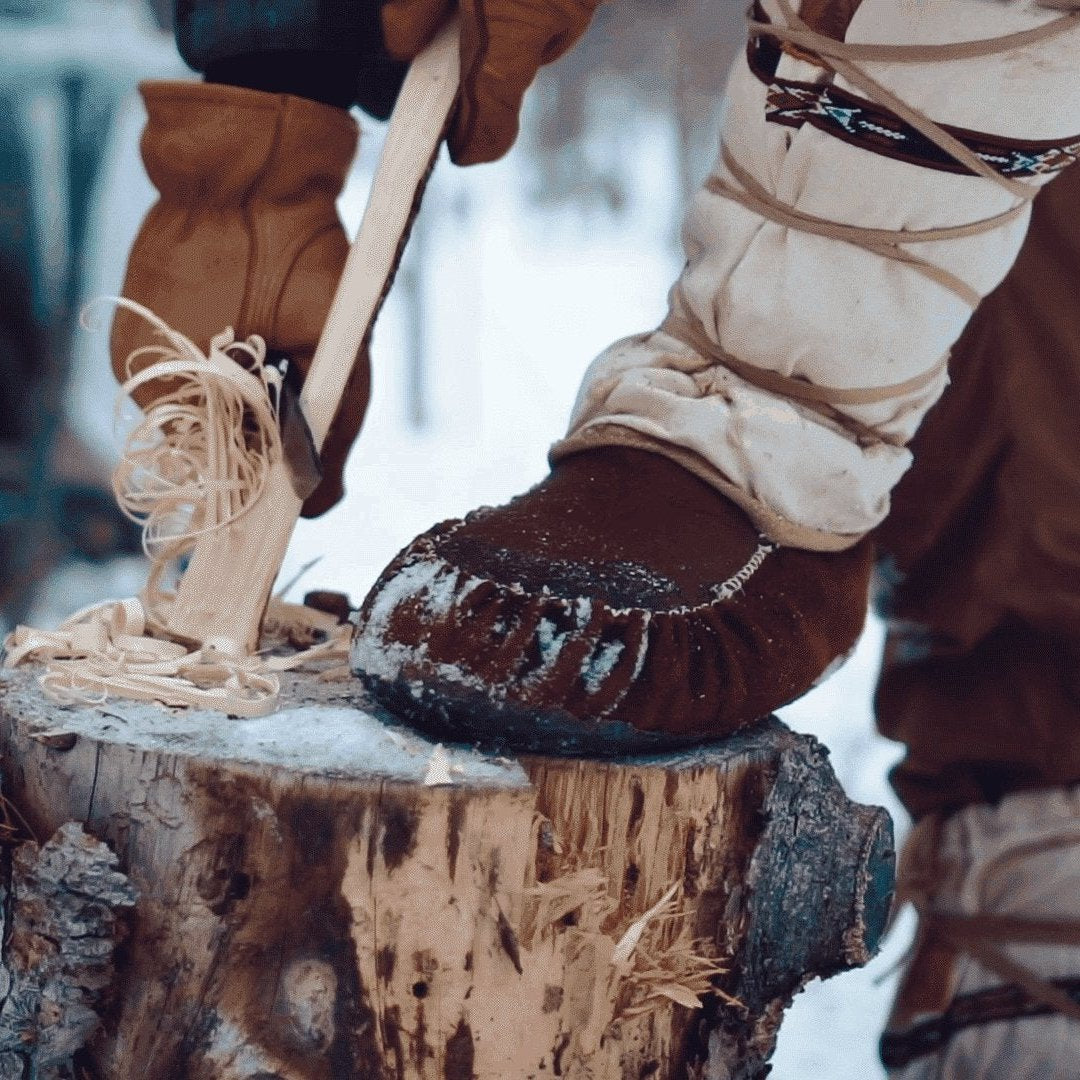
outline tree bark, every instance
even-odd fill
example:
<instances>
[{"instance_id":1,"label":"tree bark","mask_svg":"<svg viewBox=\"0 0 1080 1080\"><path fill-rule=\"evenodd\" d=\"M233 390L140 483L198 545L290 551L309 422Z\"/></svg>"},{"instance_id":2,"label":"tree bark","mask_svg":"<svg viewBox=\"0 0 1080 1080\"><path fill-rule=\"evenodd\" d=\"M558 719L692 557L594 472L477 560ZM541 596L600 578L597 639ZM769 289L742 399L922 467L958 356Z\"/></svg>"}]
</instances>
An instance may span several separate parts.
<instances>
[{"instance_id":1,"label":"tree bark","mask_svg":"<svg viewBox=\"0 0 1080 1080\"><path fill-rule=\"evenodd\" d=\"M59 708L43 700L31 673L11 672L0 696L0 737L10 796L42 835L74 819L113 847L140 898L104 1024L89 1051L102 1080L538 1080L548 1078L749 1080L764 1075L784 1007L807 980L866 962L882 934L892 883L892 826L884 810L852 804L841 792L821 746L771 718L733 739L677 755L610 761L486 757L467 749L438 747L399 727L367 700L355 683L292 677L279 713L252 721L117 702L96 708Z\"/></svg>"},{"instance_id":2,"label":"tree bark","mask_svg":"<svg viewBox=\"0 0 1080 1080\"><path fill-rule=\"evenodd\" d=\"M117 858L104 844L85 833L76 823L67 823L43 846L27 840L3 858L0 913L3 949L0 967L0 1080L67 1080L75 1075L75 1056L98 1028L103 999L113 979L113 956L123 930L119 915L135 903L133 890L117 868Z\"/></svg>"}]
</instances>

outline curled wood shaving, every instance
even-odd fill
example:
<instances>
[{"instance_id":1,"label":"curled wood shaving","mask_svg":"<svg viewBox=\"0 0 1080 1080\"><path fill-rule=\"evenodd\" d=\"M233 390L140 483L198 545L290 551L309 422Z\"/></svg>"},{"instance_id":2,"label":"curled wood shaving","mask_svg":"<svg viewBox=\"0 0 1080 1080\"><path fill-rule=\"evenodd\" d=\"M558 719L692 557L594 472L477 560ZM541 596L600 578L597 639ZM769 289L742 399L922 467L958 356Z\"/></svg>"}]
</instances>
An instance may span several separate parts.
<instances>
[{"instance_id":1,"label":"curled wood shaving","mask_svg":"<svg viewBox=\"0 0 1080 1080\"><path fill-rule=\"evenodd\" d=\"M147 385L165 386L129 433L112 481L119 509L143 527L143 546L155 567L191 550L202 535L240 519L262 495L272 465L281 457L282 450L277 413L282 373L266 362L266 344L257 334L238 342L230 327L214 337L206 355L189 339L172 329L146 308L120 297L114 302L151 322L165 343L136 349L126 360L126 377L121 386L116 409Z\"/></svg>"},{"instance_id":2,"label":"curled wood shaving","mask_svg":"<svg viewBox=\"0 0 1080 1080\"><path fill-rule=\"evenodd\" d=\"M129 434L112 481L120 509L143 527L143 546L152 566L141 596L94 606L75 613L54 632L19 626L5 639L5 667L31 662L45 663L46 670L39 680L46 697L61 704L98 705L114 696L174 706L208 708L243 717L265 715L276 707L281 686L276 673L316 661L347 659L350 628L330 616L272 598L264 621L262 649L252 657L205 646L193 649L166 637L167 613L174 596L161 585L168 570L193 549L201 536L239 520L262 495L271 467L282 455L277 410L282 374L265 363L266 345L257 335L239 343L230 328L213 338L207 355L144 307L119 297L114 301L151 322L165 343L138 349L128 357L120 401L150 384L165 387ZM285 644L299 652L279 654Z\"/></svg>"},{"instance_id":3,"label":"curled wood shaving","mask_svg":"<svg viewBox=\"0 0 1080 1080\"><path fill-rule=\"evenodd\" d=\"M46 670L38 679L46 698L63 705L102 705L111 697L153 702L167 706L211 709L242 717L265 716L276 707L280 690L279 672L347 655L350 626L339 626L321 642L297 652L280 655L237 656L208 647L192 648L151 636L141 599L132 598L100 605L79 612L50 632L19 625L5 640L5 667L15 667L24 663L44 663ZM270 610L277 623L304 628L310 609L271 600Z\"/></svg>"}]
</instances>

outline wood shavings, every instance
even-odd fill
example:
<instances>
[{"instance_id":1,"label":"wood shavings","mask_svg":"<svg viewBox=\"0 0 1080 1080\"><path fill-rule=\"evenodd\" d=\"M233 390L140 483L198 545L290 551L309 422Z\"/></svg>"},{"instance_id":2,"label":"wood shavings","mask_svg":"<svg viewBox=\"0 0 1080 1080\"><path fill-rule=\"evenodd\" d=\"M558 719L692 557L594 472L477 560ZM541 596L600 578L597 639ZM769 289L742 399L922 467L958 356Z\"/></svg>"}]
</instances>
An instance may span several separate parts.
<instances>
[{"instance_id":1,"label":"wood shavings","mask_svg":"<svg viewBox=\"0 0 1080 1080\"><path fill-rule=\"evenodd\" d=\"M349 627L339 627L323 641L301 651L283 655L237 656L206 646L192 650L180 644L151 636L140 600L132 599L100 605L78 613L54 631L42 631L20 625L6 638L5 668L31 662L45 663L46 671L38 679L47 698L62 705L101 705L113 696L170 706L212 709L236 716L251 717L263 716L276 709L280 690L279 672L295 669L317 661L336 660L347 655ZM278 625L294 618L304 630L303 619L293 611L280 610L273 613ZM272 600L272 608L299 608Z\"/></svg>"},{"instance_id":2,"label":"wood shavings","mask_svg":"<svg viewBox=\"0 0 1080 1080\"><path fill-rule=\"evenodd\" d=\"M616 945L611 962L616 966L628 964L645 930L652 920L670 908L671 902L681 886L678 882L670 887L659 901L633 922Z\"/></svg>"},{"instance_id":3,"label":"wood shavings","mask_svg":"<svg viewBox=\"0 0 1080 1080\"><path fill-rule=\"evenodd\" d=\"M607 881L601 870L595 867L588 867L566 873L551 881L516 891L520 909L517 920L518 936L527 949L532 950L566 917L583 908L589 908L596 911L610 906L607 893Z\"/></svg>"},{"instance_id":4,"label":"wood shavings","mask_svg":"<svg viewBox=\"0 0 1080 1080\"><path fill-rule=\"evenodd\" d=\"M5 667L36 661L47 665L39 681L48 698L63 705L100 705L113 696L177 707L207 708L242 717L262 716L276 709L280 690L277 673L316 661L347 660L350 628L330 615L272 598L264 620L264 650L252 657L209 645L193 648L168 638L165 632L172 595L161 584L174 562L192 551L201 536L239 520L261 497L271 468L282 456L277 410L281 373L265 364L266 344L257 335L238 343L230 328L213 338L207 355L145 308L119 297L114 301L151 322L166 343L137 349L128 359L121 400L152 383L166 386L130 433L112 481L119 508L143 527L143 547L152 564L142 595L78 611L53 632L20 626L5 639ZM284 646L300 651L282 655Z\"/></svg>"},{"instance_id":5,"label":"wood shavings","mask_svg":"<svg viewBox=\"0 0 1080 1080\"><path fill-rule=\"evenodd\" d=\"M206 354L144 307L119 297L114 302L149 321L166 343L137 349L126 360L127 377L120 389L118 405L149 384L166 385L127 436L122 456L113 476L113 488L120 510L143 527L143 546L156 571L193 547L200 536L240 519L261 497L271 466L282 454L276 407L282 378L279 370L265 363L266 343L255 334L241 343L229 328L214 337Z\"/></svg>"},{"instance_id":6,"label":"wood shavings","mask_svg":"<svg viewBox=\"0 0 1080 1080\"><path fill-rule=\"evenodd\" d=\"M739 1006L738 1000L717 990L713 984L715 977L730 970L723 963L704 954L704 942L691 940L687 924L687 911L681 910L678 896L682 885L681 881L671 886L653 906L631 923L615 946L611 960L614 993L621 1003L616 1012L618 1017L629 1018L647 1013L668 1002L692 1009L700 1008L705 994L716 993L729 1004Z\"/></svg>"}]
</instances>

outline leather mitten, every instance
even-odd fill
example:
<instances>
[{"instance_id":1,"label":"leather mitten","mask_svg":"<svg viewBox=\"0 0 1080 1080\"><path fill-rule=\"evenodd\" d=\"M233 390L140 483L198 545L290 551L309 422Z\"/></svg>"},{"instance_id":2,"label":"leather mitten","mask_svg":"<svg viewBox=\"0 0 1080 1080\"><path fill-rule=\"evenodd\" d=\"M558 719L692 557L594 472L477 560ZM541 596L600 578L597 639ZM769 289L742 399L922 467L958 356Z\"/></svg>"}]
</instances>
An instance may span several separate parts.
<instances>
[{"instance_id":1,"label":"leather mitten","mask_svg":"<svg viewBox=\"0 0 1080 1080\"><path fill-rule=\"evenodd\" d=\"M122 295L145 306L205 351L212 337L231 326L240 339L258 333L270 349L285 352L303 375L308 369L347 256L348 243L335 206L357 146L358 126L347 111L298 97L219 85L172 81L143 83L140 87L149 118L141 142L143 162L160 196L142 224L129 257ZM371 385L367 355L357 360L339 415L322 451L323 480L304 503L304 516L318 516L343 496L342 469L366 410ZM127 359L134 350L156 342L152 326L122 308L113 323L111 346L114 373L123 381L127 376ZM162 388L152 382L135 396L145 407Z\"/></svg>"}]
</instances>

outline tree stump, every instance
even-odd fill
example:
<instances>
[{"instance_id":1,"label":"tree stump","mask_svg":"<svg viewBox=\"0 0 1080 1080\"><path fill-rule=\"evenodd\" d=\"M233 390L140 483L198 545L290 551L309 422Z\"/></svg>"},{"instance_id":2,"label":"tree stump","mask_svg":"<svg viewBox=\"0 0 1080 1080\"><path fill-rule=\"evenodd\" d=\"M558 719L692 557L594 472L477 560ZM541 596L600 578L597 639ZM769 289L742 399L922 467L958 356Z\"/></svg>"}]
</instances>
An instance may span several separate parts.
<instances>
[{"instance_id":1,"label":"tree stump","mask_svg":"<svg viewBox=\"0 0 1080 1080\"><path fill-rule=\"evenodd\" d=\"M892 888L892 828L885 810L852 804L842 793L820 744L771 718L730 740L676 755L609 761L527 758L514 761L432 744L399 726L366 699L356 683L291 677L278 713L252 721L115 701L96 708L61 708L44 700L30 671L5 673L0 728L7 793L40 836L76 820L113 848L138 897L102 1028L89 1048L96 1075L105 1080L535 1080L546 1078L750 1080L764 1075L784 1008L805 981L866 962L882 933Z\"/></svg>"}]
</instances>

